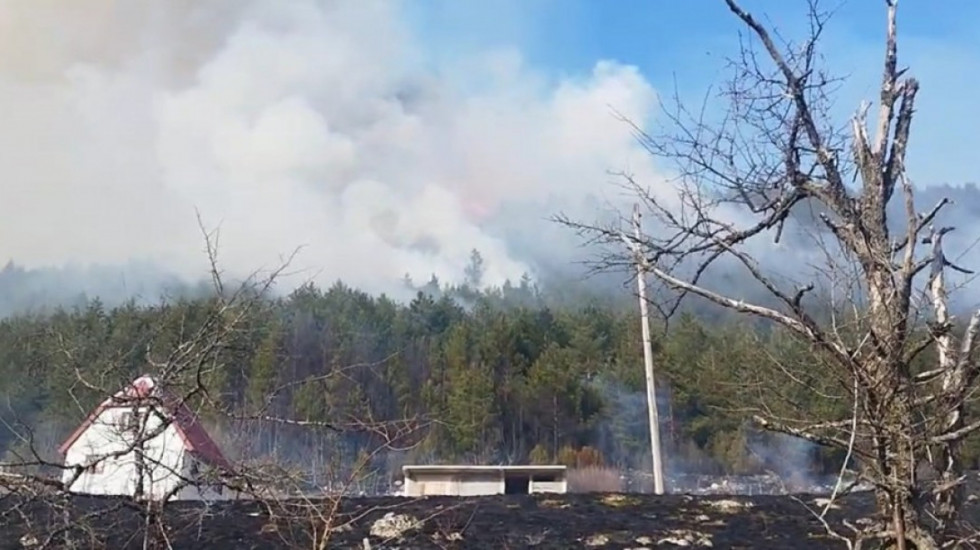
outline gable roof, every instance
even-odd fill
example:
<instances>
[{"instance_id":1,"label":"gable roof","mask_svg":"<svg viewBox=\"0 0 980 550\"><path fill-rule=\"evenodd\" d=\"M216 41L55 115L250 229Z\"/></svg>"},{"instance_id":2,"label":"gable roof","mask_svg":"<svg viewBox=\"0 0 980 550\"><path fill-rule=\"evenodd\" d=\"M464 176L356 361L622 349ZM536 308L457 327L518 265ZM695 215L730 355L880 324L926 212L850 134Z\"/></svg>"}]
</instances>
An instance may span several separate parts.
<instances>
[{"instance_id":1,"label":"gable roof","mask_svg":"<svg viewBox=\"0 0 980 550\"><path fill-rule=\"evenodd\" d=\"M94 422L105 409L130 406L139 401L152 399L166 410L174 427L179 435L186 450L202 461L230 472L233 468L200 422L196 414L179 398L171 392L158 385L153 377L144 375L102 402L59 447L59 452L64 456L72 445Z\"/></svg>"}]
</instances>

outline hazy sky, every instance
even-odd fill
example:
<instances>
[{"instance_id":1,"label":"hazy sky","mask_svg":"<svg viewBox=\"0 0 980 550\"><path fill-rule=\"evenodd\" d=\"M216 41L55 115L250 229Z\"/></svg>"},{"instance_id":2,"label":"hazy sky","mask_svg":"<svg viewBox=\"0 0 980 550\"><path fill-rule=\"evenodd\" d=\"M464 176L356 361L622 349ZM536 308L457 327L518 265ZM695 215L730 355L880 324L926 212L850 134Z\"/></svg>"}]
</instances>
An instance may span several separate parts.
<instances>
[{"instance_id":1,"label":"hazy sky","mask_svg":"<svg viewBox=\"0 0 980 550\"><path fill-rule=\"evenodd\" d=\"M372 292L391 288L403 276L457 278L473 247L484 253L489 283L582 258L574 236L545 219L560 210L590 219L623 200L607 172L627 169L656 188L658 168L636 145L609 107L642 122L652 117L658 92L671 93L675 82L684 96L699 99L708 85L723 78L724 53L737 43L738 26L720 0L500 0L493 2L332 0L243 1L239 0L0 0L0 171L4 196L0 203L0 256L28 266L149 260L190 278L203 274L205 265L195 208L209 226L221 224L221 260L228 269L239 273L270 266L297 246L304 246L296 265L323 283L340 278ZM900 60L923 82L909 166L917 185L970 183L980 70L979 2L902 0ZM840 96L842 116L872 94L880 73L884 2L851 0L841 4L827 37L827 60L841 73L854 75ZM803 31L802 2L745 1L791 35Z\"/></svg>"}]
</instances>

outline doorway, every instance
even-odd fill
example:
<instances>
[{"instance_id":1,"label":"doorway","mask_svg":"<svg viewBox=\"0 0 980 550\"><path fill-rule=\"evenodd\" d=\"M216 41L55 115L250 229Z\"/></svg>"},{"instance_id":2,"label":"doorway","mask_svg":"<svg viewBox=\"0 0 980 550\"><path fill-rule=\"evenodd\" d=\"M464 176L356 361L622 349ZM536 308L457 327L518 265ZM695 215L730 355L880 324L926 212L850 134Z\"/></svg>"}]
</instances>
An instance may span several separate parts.
<instances>
[{"instance_id":1,"label":"doorway","mask_svg":"<svg viewBox=\"0 0 980 550\"><path fill-rule=\"evenodd\" d=\"M510 474L505 474L504 481L504 494L508 495L519 494L528 494L530 485L530 475Z\"/></svg>"}]
</instances>

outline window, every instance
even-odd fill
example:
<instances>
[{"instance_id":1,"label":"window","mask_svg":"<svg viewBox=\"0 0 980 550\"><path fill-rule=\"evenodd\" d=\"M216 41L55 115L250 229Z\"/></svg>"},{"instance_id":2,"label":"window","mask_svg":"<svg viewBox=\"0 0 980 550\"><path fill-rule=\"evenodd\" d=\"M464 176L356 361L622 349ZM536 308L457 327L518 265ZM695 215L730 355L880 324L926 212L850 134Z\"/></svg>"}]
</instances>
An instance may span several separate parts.
<instances>
[{"instance_id":1,"label":"window","mask_svg":"<svg viewBox=\"0 0 980 550\"><path fill-rule=\"evenodd\" d=\"M101 474L104 470L104 458L98 455L91 454L86 456L85 461L86 466L86 470L88 473Z\"/></svg>"}]
</instances>

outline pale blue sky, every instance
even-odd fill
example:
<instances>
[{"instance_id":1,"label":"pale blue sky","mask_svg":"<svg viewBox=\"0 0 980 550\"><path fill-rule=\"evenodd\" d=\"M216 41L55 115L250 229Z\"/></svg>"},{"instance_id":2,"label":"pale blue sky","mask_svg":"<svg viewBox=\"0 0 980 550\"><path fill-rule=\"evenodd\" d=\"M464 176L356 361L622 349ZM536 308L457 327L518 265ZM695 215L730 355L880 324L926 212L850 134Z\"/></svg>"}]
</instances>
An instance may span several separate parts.
<instances>
[{"instance_id":1,"label":"pale blue sky","mask_svg":"<svg viewBox=\"0 0 980 550\"><path fill-rule=\"evenodd\" d=\"M724 57L737 42L737 32L744 30L721 0L500 0L489 2L450 0L417 0L411 4L411 16L432 61L442 62L497 48L518 49L529 66L553 78L589 73L596 62L605 58L636 66L658 91L669 93L676 77L680 91L698 101L708 86L724 78ZM900 61L922 82L909 169L918 185L955 184L978 181L973 166L975 127L980 121L980 2L975 0L902 0L899 5ZM833 0L822 4L836 13L825 34L824 53L836 73L853 75L840 93L840 116L847 117L862 99L876 100L875 87L880 76L881 41L884 31L884 0ZM806 29L805 1L745 0L742 5L758 16L765 17L790 37L802 37Z\"/></svg>"}]
</instances>

